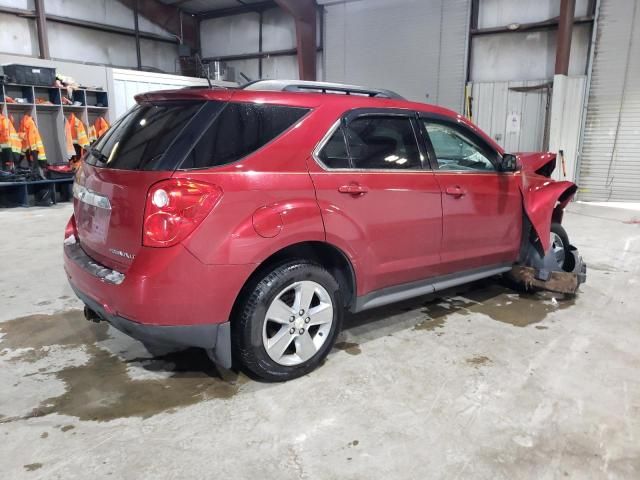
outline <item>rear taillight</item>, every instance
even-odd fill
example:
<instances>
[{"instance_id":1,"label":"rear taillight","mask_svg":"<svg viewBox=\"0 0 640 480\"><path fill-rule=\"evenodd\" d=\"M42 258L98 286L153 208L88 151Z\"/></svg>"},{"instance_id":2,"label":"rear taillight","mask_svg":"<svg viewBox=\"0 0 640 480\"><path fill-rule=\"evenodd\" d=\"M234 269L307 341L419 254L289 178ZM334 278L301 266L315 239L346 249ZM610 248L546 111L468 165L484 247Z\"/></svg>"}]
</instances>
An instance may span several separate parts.
<instances>
[{"instance_id":1,"label":"rear taillight","mask_svg":"<svg viewBox=\"0 0 640 480\"><path fill-rule=\"evenodd\" d=\"M147 193L143 229L143 245L151 247L168 247L176 244L184 239L200 224L222 197L221 187L203 182L185 179L169 179L154 184Z\"/></svg>"},{"instance_id":2,"label":"rear taillight","mask_svg":"<svg viewBox=\"0 0 640 480\"><path fill-rule=\"evenodd\" d=\"M64 239L64 244L66 245L75 244L77 240L77 228L74 214L72 214L65 228Z\"/></svg>"}]
</instances>

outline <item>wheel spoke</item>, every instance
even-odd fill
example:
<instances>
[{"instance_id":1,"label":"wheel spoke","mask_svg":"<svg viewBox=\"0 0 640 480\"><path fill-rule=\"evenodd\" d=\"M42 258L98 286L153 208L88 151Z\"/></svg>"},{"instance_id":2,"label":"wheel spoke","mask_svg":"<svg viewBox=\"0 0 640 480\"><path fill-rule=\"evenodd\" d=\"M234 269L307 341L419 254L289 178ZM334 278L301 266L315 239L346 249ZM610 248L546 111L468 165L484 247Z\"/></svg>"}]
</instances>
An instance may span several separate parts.
<instances>
[{"instance_id":1,"label":"wheel spoke","mask_svg":"<svg viewBox=\"0 0 640 480\"><path fill-rule=\"evenodd\" d=\"M309 310L308 316L310 317L310 321L308 326L320 325L328 323L333 320L333 309L331 305L327 303L321 303L321 304Z\"/></svg>"},{"instance_id":2,"label":"wheel spoke","mask_svg":"<svg viewBox=\"0 0 640 480\"><path fill-rule=\"evenodd\" d=\"M315 345L308 331L305 332L305 333L295 338L296 353L302 361L306 361L310 358L315 354L317 350Z\"/></svg>"},{"instance_id":3,"label":"wheel spoke","mask_svg":"<svg viewBox=\"0 0 640 480\"><path fill-rule=\"evenodd\" d=\"M289 332L289 328L283 325L277 333L273 337L269 339L267 349L272 357L280 359L283 355L287 348L290 344L293 338Z\"/></svg>"},{"instance_id":4,"label":"wheel spoke","mask_svg":"<svg viewBox=\"0 0 640 480\"><path fill-rule=\"evenodd\" d=\"M282 324L288 324L291 316L293 316L294 312L292 308L287 305L280 299L275 299L272 303L268 310L266 315L267 319Z\"/></svg>"},{"instance_id":5,"label":"wheel spoke","mask_svg":"<svg viewBox=\"0 0 640 480\"><path fill-rule=\"evenodd\" d=\"M288 284L276 295L267 308L262 325L262 344L269 357L279 365L292 366L303 364L315 356L329 338L333 322L333 299L324 286L312 280L301 280ZM312 326L312 333L308 331Z\"/></svg>"},{"instance_id":6,"label":"wheel spoke","mask_svg":"<svg viewBox=\"0 0 640 480\"><path fill-rule=\"evenodd\" d=\"M295 291L294 310L298 312L303 310L306 312L308 311L315 293L315 286L310 282L302 282L295 287Z\"/></svg>"}]
</instances>

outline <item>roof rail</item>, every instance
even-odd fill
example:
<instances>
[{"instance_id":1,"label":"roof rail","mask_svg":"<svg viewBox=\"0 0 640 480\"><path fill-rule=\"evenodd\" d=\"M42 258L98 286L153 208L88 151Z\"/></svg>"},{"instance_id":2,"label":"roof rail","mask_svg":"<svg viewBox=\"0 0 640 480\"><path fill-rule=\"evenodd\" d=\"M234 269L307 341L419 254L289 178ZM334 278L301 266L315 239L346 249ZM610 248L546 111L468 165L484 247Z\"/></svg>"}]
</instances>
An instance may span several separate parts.
<instances>
[{"instance_id":1,"label":"roof rail","mask_svg":"<svg viewBox=\"0 0 640 480\"><path fill-rule=\"evenodd\" d=\"M336 83L295 80L258 80L245 84L240 88L250 90L263 90L314 93L331 93L395 99L405 100L403 97L393 91L382 89L375 89L359 86Z\"/></svg>"}]
</instances>

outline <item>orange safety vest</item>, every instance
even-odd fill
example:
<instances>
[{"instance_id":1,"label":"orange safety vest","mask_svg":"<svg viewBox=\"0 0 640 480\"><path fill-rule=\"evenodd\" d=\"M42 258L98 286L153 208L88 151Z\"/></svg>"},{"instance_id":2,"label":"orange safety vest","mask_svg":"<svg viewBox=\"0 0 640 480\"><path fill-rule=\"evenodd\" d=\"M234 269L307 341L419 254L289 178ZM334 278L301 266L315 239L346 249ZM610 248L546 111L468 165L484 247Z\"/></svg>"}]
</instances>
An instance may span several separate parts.
<instances>
[{"instance_id":1,"label":"orange safety vest","mask_svg":"<svg viewBox=\"0 0 640 480\"><path fill-rule=\"evenodd\" d=\"M96 138L100 138L110 127L109 123L102 117L98 117L95 122L95 124Z\"/></svg>"},{"instance_id":2,"label":"orange safety vest","mask_svg":"<svg viewBox=\"0 0 640 480\"><path fill-rule=\"evenodd\" d=\"M22 150L22 141L13 124L13 120L0 114L0 149L6 150L10 149L15 154L21 154Z\"/></svg>"},{"instance_id":3,"label":"orange safety vest","mask_svg":"<svg viewBox=\"0 0 640 480\"><path fill-rule=\"evenodd\" d=\"M91 125L88 129L88 137L89 141L91 144L97 140L96 130L95 126Z\"/></svg>"},{"instance_id":4,"label":"orange safety vest","mask_svg":"<svg viewBox=\"0 0 640 480\"><path fill-rule=\"evenodd\" d=\"M87 148L89 145L89 141L84 124L72 113L69 117L69 122L71 126L71 132L72 140L73 144L76 144L83 148Z\"/></svg>"},{"instance_id":5,"label":"orange safety vest","mask_svg":"<svg viewBox=\"0 0 640 480\"><path fill-rule=\"evenodd\" d=\"M73 143L73 138L72 133L71 124L68 119L65 118L64 124L65 134L65 145L66 155L68 159L69 159L76 155Z\"/></svg>"},{"instance_id":6,"label":"orange safety vest","mask_svg":"<svg viewBox=\"0 0 640 480\"><path fill-rule=\"evenodd\" d=\"M42 161L46 161L46 155L44 146L41 137L34 120L30 115L24 115L20 123L19 134L22 139L22 151L23 153L29 150L38 153L38 160Z\"/></svg>"}]
</instances>

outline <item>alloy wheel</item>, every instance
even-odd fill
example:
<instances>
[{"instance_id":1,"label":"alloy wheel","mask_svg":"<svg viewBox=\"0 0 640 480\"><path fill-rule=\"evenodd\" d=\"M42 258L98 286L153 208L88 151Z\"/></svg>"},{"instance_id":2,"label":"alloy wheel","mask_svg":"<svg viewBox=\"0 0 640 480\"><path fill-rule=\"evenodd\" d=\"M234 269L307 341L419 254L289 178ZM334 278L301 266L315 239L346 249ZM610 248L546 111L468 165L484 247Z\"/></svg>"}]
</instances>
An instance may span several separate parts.
<instances>
[{"instance_id":1,"label":"alloy wheel","mask_svg":"<svg viewBox=\"0 0 640 480\"><path fill-rule=\"evenodd\" d=\"M326 289L318 283L308 280L304 280L289 285L279 292L268 307L263 324L263 345L270 358L278 364L286 366L293 366L301 364L312 358L321 348L329 336L333 320L333 306L331 298Z\"/></svg>"},{"instance_id":2,"label":"alloy wheel","mask_svg":"<svg viewBox=\"0 0 640 480\"><path fill-rule=\"evenodd\" d=\"M557 263L561 267L563 267L565 260L565 246L561 236L554 232L551 232L550 237L551 249Z\"/></svg>"}]
</instances>

